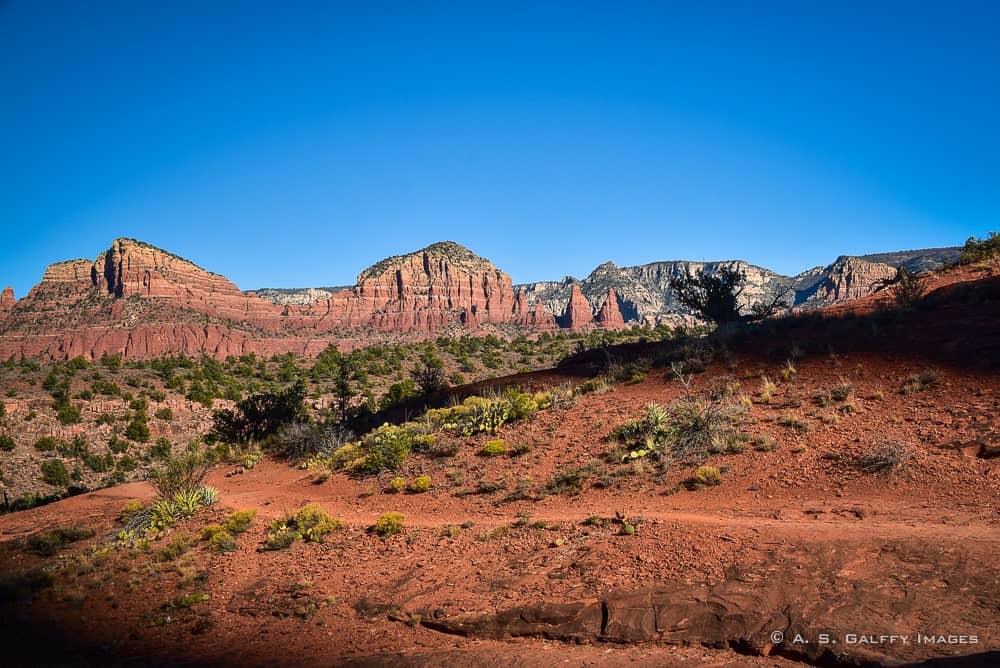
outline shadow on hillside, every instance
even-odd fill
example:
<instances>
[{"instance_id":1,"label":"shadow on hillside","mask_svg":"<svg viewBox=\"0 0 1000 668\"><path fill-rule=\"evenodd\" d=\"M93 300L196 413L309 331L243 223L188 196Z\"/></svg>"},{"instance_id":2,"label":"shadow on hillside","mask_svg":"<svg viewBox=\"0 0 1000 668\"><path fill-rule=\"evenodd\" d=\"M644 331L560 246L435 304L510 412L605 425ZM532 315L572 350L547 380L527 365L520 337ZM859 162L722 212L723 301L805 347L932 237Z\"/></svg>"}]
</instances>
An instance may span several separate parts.
<instances>
[{"instance_id":1,"label":"shadow on hillside","mask_svg":"<svg viewBox=\"0 0 1000 668\"><path fill-rule=\"evenodd\" d=\"M470 396L512 387L536 390L566 382L579 382L633 364L657 368L669 367L671 362L684 361L693 369L732 355L778 365L791 358L802 359L819 356L862 354L883 356L890 360L912 360L964 370L987 373L1000 373L1000 276L947 285L927 295L916 309L907 310L884 308L861 314L847 306L832 311L798 313L753 324L737 326L704 338L685 336L658 342L636 342L588 349L569 356L553 369L517 374L456 387L430 396L412 399L382 410L352 425L356 433L363 433L384 423L398 423L414 418L429 408L447 406Z\"/></svg>"}]
</instances>

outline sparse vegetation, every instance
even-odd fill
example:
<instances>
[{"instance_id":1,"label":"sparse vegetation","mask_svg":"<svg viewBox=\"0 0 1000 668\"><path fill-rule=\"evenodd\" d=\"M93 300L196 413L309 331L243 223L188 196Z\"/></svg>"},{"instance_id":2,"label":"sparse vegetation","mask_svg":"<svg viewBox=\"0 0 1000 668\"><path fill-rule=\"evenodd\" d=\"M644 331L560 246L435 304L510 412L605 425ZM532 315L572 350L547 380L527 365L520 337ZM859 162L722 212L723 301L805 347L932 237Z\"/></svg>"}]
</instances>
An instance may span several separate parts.
<instances>
[{"instance_id":1,"label":"sparse vegetation","mask_svg":"<svg viewBox=\"0 0 1000 668\"><path fill-rule=\"evenodd\" d=\"M494 457L503 455L507 453L506 442L502 439L494 439L486 442L482 448L482 454L488 457Z\"/></svg>"},{"instance_id":2,"label":"sparse vegetation","mask_svg":"<svg viewBox=\"0 0 1000 668\"><path fill-rule=\"evenodd\" d=\"M715 486L721 484L722 480L722 474L719 468L709 466L701 466L695 471L694 480L698 485L707 486Z\"/></svg>"},{"instance_id":3,"label":"sparse vegetation","mask_svg":"<svg viewBox=\"0 0 1000 668\"><path fill-rule=\"evenodd\" d=\"M393 535L404 532L404 515L398 512L385 512L376 521L372 528L373 532L384 538Z\"/></svg>"},{"instance_id":4,"label":"sparse vegetation","mask_svg":"<svg viewBox=\"0 0 1000 668\"><path fill-rule=\"evenodd\" d=\"M858 458L858 466L864 473L888 473L903 468L912 458L912 450L907 444L897 441L889 441L872 445Z\"/></svg>"},{"instance_id":5,"label":"sparse vegetation","mask_svg":"<svg viewBox=\"0 0 1000 668\"><path fill-rule=\"evenodd\" d=\"M906 395L923 391L930 387L935 386L939 380L939 374L931 369L917 374L913 374L907 378L900 390L901 394Z\"/></svg>"},{"instance_id":6,"label":"sparse vegetation","mask_svg":"<svg viewBox=\"0 0 1000 668\"><path fill-rule=\"evenodd\" d=\"M990 261L1000 257L1000 233L994 232L989 232L988 237L981 239L971 237L966 241L961 254L959 262L963 264L971 264Z\"/></svg>"},{"instance_id":7,"label":"sparse vegetation","mask_svg":"<svg viewBox=\"0 0 1000 668\"><path fill-rule=\"evenodd\" d=\"M261 549L262 551L286 549L299 539L309 542L322 542L327 535L342 528L342 523L332 518L316 504L309 504L296 512L272 523Z\"/></svg>"}]
</instances>

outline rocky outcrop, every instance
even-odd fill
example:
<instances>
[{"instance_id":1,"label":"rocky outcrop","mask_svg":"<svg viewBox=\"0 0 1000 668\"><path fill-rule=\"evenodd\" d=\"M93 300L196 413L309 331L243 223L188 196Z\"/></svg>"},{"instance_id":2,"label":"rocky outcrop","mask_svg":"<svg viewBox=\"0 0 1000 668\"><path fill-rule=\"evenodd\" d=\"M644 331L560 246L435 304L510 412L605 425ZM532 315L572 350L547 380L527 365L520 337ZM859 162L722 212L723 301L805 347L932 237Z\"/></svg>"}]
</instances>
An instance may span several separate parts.
<instances>
[{"instance_id":1,"label":"rocky outcrop","mask_svg":"<svg viewBox=\"0 0 1000 668\"><path fill-rule=\"evenodd\" d=\"M854 257L842 256L823 271L818 281L807 291L802 292L796 303L808 305L826 305L860 298L868 295L885 286L886 282L894 278L897 272L896 268L886 264L875 263Z\"/></svg>"},{"instance_id":2,"label":"rocky outcrop","mask_svg":"<svg viewBox=\"0 0 1000 668\"><path fill-rule=\"evenodd\" d=\"M584 295L577 284L573 284L570 289L570 296L565 310L559 322L560 326L572 329L579 329L590 325L593 321L593 316L591 304Z\"/></svg>"},{"instance_id":3,"label":"rocky outcrop","mask_svg":"<svg viewBox=\"0 0 1000 668\"><path fill-rule=\"evenodd\" d=\"M522 327L538 330L546 330L557 329L558 325L553 314L547 311L541 301L535 301L534 306L529 305L525 289L520 289L515 296L513 309L514 323Z\"/></svg>"},{"instance_id":4,"label":"rocky outcrop","mask_svg":"<svg viewBox=\"0 0 1000 668\"><path fill-rule=\"evenodd\" d=\"M619 307L617 295L614 288L609 288L605 299L595 318L595 323L601 327L611 329L620 329L625 327L625 322Z\"/></svg>"},{"instance_id":5,"label":"rocky outcrop","mask_svg":"<svg viewBox=\"0 0 1000 668\"><path fill-rule=\"evenodd\" d=\"M811 308L868 295L896 272L891 265L848 256L791 278L739 261L704 263L677 261L622 268L607 261L582 281L572 278L521 286L516 295L510 277L491 263L452 241L437 243L412 253L388 258L361 272L353 288L270 292L267 300L252 292L241 292L235 284L178 256L139 241L122 238L93 260L72 260L48 266L40 283L18 302L8 290L0 300L0 357L38 355L60 358L118 353L130 357L151 357L169 353L206 354L222 357L233 354L319 351L334 342L345 347L350 338L396 337L423 338L437 334L503 327L542 330L558 328L623 327L629 323L691 325L695 316L677 303L669 283L684 273L736 268L748 277L742 297L744 308L791 287L796 305ZM911 266L922 266L948 254L937 248L928 258L913 250L884 256ZM601 304L596 317L591 304Z\"/></svg>"},{"instance_id":6,"label":"rocky outcrop","mask_svg":"<svg viewBox=\"0 0 1000 668\"><path fill-rule=\"evenodd\" d=\"M672 281L688 273L693 274L700 270L710 274L725 268L743 272L747 279L741 298L742 309L747 310L756 302L769 302L779 291L788 290L791 304L798 307L815 308L863 297L879 289L885 279L894 277L897 265L922 269L939 267L942 263L956 255L958 249L930 249L926 251L909 251L861 257L842 257L829 266L812 268L793 277L783 276L767 269L741 261L702 262L674 261L657 262L633 267L619 267L612 262L602 263L582 281L569 276L560 281L540 282L514 286L523 292L528 303L540 301L553 313L562 313L567 309L573 287L578 288L590 303L605 303L608 290L615 289L623 321L650 326L688 324L694 321L694 314L677 301L670 286ZM876 262L873 258L881 258L886 262Z\"/></svg>"},{"instance_id":7,"label":"rocky outcrop","mask_svg":"<svg viewBox=\"0 0 1000 668\"><path fill-rule=\"evenodd\" d=\"M16 302L13 289L12 287L5 287L0 295L0 313L4 313L13 308Z\"/></svg>"},{"instance_id":8,"label":"rocky outcrop","mask_svg":"<svg viewBox=\"0 0 1000 668\"><path fill-rule=\"evenodd\" d=\"M540 303L517 314L511 278L486 260L452 242L438 243L414 253L388 258L359 274L357 287L338 291L304 305L279 304L239 290L232 282L171 253L132 239L118 239L94 260L76 260L50 265L41 281L25 298L6 309L0 324L0 356L40 355L59 358L121 354L127 357L151 357L169 353L207 354L219 357L243 353L317 352L333 342L341 343L355 332L381 331L420 337L435 332L521 322L542 329L554 327L554 320Z\"/></svg>"}]
</instances>

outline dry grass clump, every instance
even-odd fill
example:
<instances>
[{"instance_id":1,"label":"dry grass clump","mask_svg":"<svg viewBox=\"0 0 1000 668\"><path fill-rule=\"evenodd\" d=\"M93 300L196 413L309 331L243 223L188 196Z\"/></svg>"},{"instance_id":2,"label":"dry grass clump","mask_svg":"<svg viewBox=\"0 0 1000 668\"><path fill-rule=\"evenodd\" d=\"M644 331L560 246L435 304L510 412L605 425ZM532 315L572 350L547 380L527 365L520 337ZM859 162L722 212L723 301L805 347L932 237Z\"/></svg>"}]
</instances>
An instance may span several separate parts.
<instances>
[{"instance_id":1,"label":"dry grass clump","mask_svg":"<svg viewBox=\"0 0 1000 668\"><path fill-rule=\"evenodd\" d=\"M932 370L927 370L918 374L914 374L908 377L900 390L901 394L906 395L922 391L937 384L940 379L938 373Z\"/></svg>"},{"instance_id":2,"label":"dry grass clump","mask_svg":"<svg viewBox=\"0 0 1000 668\"><path fill-rule=\"evenodd\" d=\"M858 459L858 466L861 471L867 473L888 473L902 468L907 465L912 458L912 450L907 444L896 441L888 441L870 446Z\"/></svg>"}]
</instances>

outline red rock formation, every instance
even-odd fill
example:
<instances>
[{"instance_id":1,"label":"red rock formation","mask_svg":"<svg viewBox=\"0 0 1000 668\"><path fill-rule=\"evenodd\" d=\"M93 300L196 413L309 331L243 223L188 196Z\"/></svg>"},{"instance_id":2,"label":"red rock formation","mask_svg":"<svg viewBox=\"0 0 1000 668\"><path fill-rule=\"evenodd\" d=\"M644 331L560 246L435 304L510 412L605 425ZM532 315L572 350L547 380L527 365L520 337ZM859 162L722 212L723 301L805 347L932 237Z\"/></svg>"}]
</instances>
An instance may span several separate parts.
<instances>
[{"instance_id":1,"label":"red rock formation","mask_svg":"<svg viewBox=\"0 0 1000 668\"><path fill-rule=\"evenodd\" d=\"M242 353L318 352L351 330L376 330L420 336L464 325L469 328L516 321L512 279L483 258L452 242L439 243L411 254L389 258L360 273L356 288L340 291L306 306L278 305L240 290L230 281L169 253L132 239L119 239L95 261L77 260L53 264L24 300L27 307L10 311L0 322L0 355L41 355L58 358L119 353L127 357L149 357L170 353L204 353L219 357ZM537 309L526 316L551 327L551 316Z\"/></svg>"},{"instance_id":2,"label":"red rock formation","mask_svg":"<svg viewBox=\"0 0 1000 668\"><path fill-rule=\"evenodd\" d=\"M593 322L593 315L591 305L580 289L578 285L574 283L571 287L570 297L560 323L564 327L572 329L578 329L587 326Z\"/></svg>"},{"instance_id":3,"label":"red rock formation","mask_svg":"<svg viewBox=\"0 0 1000 668\"><path fill-rule=\"evenodd\" d=\"M8 311L15 305L16 301L12 287L5 287L0 295L0 313Z\"/></svg>"},{"instance_id":4,"label":"red rock formation","mask_svg":"<svg viewBox=\"0 0 1000 668\"><path fill-rule=\"evenodd\" d=\"M621 329L625 327L625 322L620 310L616 293L614 289L609 287L606 298L595 319L597 325L605 328L614 329Z\"/></svg>"},{"instance_id":5,"label":"red rock formation","mask_svg":"<svg viewBox=\"0 0 1000 668\"><path fill-rule=\"evenodd\" d=\"M827 276L817 285L815 293L809 297L808 302L814 304L818 302L828 304L860 298L871 294L884 285L885 281L895 277L896 269L889 265L871 262L855 257L841 257L827 269Z\"/></svg>"},{"instance_id":6,"label":"red rock formation","mask_svg":"<svg viewBox=\"0 0 1000 668\"><path fill-rule=\"evenodd\" d=\"M532 329L541 330L557 329L558 327L555 316L546 310L543 303L537 299L533 307L529 308L525 291L522 287L515 296L513 309L514 323L520 326Z\"/></svg>"}]
</instances>

